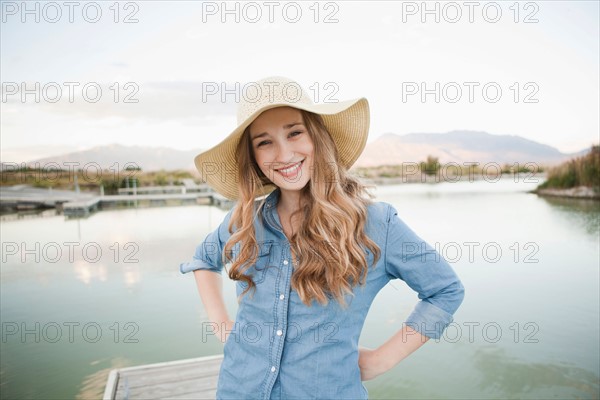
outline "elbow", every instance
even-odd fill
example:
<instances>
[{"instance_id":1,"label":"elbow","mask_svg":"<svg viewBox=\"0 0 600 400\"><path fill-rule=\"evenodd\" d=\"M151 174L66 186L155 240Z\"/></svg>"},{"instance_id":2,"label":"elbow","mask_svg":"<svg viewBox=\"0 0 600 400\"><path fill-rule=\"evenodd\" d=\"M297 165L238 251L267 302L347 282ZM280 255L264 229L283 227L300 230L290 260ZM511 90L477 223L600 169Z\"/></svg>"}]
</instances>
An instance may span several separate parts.
<instances>
[{"instance_id":1,"label":"elbow","mask_svg":"<svg viewBox=\"0 0 600 400\"><path fill-rule=\"evenodd\" d=\"M456 280L434 295L426 299L424 299L440 308L452 316L456 312L464 300L465 292L464 286L460 280Z\"/></svg>"},{"instance_id":2,"label":"elbow","mask_svg":"<svg viewBox=\"0 0 600 400\"><path fill-rule=\"evenodd\" d=\"M451 291L449 292L451 296L451 306L453 309L453 315L463 302L465 294L465 288L461 281L459 280L453 283Z\"/></svg>"}]
</instances>

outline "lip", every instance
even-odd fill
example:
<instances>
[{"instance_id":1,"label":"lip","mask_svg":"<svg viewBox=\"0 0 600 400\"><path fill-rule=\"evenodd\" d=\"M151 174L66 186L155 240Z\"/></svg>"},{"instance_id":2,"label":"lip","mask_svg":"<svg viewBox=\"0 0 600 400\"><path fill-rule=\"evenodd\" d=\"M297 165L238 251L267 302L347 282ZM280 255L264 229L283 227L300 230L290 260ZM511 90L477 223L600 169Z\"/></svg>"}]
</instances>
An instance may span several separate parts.
<instances>
[{"instance_id":1,"label":"lip","mask_svg":"<svg viewBox=\"0 0 600 400\"><path fill-rule=\"evenodd\" d=\"M302 167L303 163L304 163L305 159L302 160L289 166L283 167L285 168L275 169L275 171L279 173L285 177L291 177L295 176Z\"/></svg>"}]
</instances>

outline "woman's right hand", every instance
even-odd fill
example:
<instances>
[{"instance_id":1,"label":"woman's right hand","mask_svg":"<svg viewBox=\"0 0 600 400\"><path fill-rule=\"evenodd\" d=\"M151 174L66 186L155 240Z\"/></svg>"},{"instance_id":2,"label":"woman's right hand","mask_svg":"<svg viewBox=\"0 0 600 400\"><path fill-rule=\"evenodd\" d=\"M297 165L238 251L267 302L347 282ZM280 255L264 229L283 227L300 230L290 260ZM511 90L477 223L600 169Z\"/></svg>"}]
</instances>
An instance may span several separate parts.
<instances>
[{"instance_id":1,"label":"woman's right hand","mask_svg":"<svg viewBox=\"0 0 600 400\"><path fill-rule=\"evenodd\" d=\"M382 346L376 349L372 349L361 346L359 346L359 357L358 362L361 374L361 380L365 381L373 379L383 374L393 367L388 356L383 351Z\"/></svg>"},{"instance_id":2,"label":"woman's right hand","mask_svg":"<svg viewBox=\"0 0 600 400\"><path fill-rule=\"evenodd\" d=\"M234 321L230 320L228 320L220 324L220 331L218 336L220 341L224 344L225 344L230 334L234 327Z\"/></svg>"}]
</instances>

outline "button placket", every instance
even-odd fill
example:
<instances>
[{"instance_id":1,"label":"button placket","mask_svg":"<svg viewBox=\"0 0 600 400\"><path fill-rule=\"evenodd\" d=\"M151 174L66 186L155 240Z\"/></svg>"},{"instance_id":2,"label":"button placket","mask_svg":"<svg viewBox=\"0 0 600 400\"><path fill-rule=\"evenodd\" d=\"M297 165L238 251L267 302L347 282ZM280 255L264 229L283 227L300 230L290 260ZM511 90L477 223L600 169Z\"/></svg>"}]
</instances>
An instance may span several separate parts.
<instances>
[{"instance_id":1,"label":"button placket","mask_svg":"<svg viewBox=\"0 0 600 400\"><path fill-rule=\"evenodd\" d=\"M282 340L278 340L273 343L277 349L275 357L272 360L271 375L268 393L270 393L277 378L277 374L275 374L277 367L281 361L284 347L285 346L284 333L287 320L288 306L288 301L283 301L286 297L285 293L289 293L291 280L290 272L289 268L283 268L279 271L282 275L283 281L285 286L283 288L279 287L278 290L279 294L276 293L276 303L278 298L281 304L277 304L278 316L276 322L277 326L282 328L276 330L276 336ZM287 251L283 250L282 254L284 259L282 263L284 266L289 264Z\"/></svg>"}]
</instances>

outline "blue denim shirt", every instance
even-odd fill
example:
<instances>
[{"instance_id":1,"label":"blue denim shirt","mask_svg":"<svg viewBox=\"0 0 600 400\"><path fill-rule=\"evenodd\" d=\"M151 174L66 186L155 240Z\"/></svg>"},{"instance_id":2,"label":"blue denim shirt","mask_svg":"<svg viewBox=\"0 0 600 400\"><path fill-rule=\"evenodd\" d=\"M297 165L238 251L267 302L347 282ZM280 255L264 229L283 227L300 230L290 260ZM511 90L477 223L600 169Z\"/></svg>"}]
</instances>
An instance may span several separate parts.
<instances>
[{"instance_id":1,"label":"blue denim shirt","mask_svg":"<svg viewBox=\"0 0 600 400\"><path fill-rule=\"evenodd\" d=\"M358 341L368 311L376 295L390 280L401 279L418 294L419 300L405 323L424 335L435 339L439 338L463 300L464 290L462 283L451 267L432 247L417 236L398 216L395 207L383 202L369 204L366 233L381 249L380 259L373 268L373 254L366 250L369 267L365 287L355 286L352 295L345 296L348 307L344 309L331 298L327 306L314 301L309 308L303 303L295 290L291 289L292 260L289 242L282 230L276 207L280 191L275 189L267 198L263 206L262 221L255 221L256 237L260 247L258 261L246 272L252 275L258 289L251 298L251 291L242 297L235 319L235 325L224 346L224 356L217 385L217 399L368 399L368 392L362 383L358 363ZM184 273L203 268L222 274L222 250L229 237L228 226L232 210L216 230L208 235L198 247L192 261L180 264L180 271ZM238 281L236 287L238 297L247 285Z\"/></svg>"}]
</instances>

